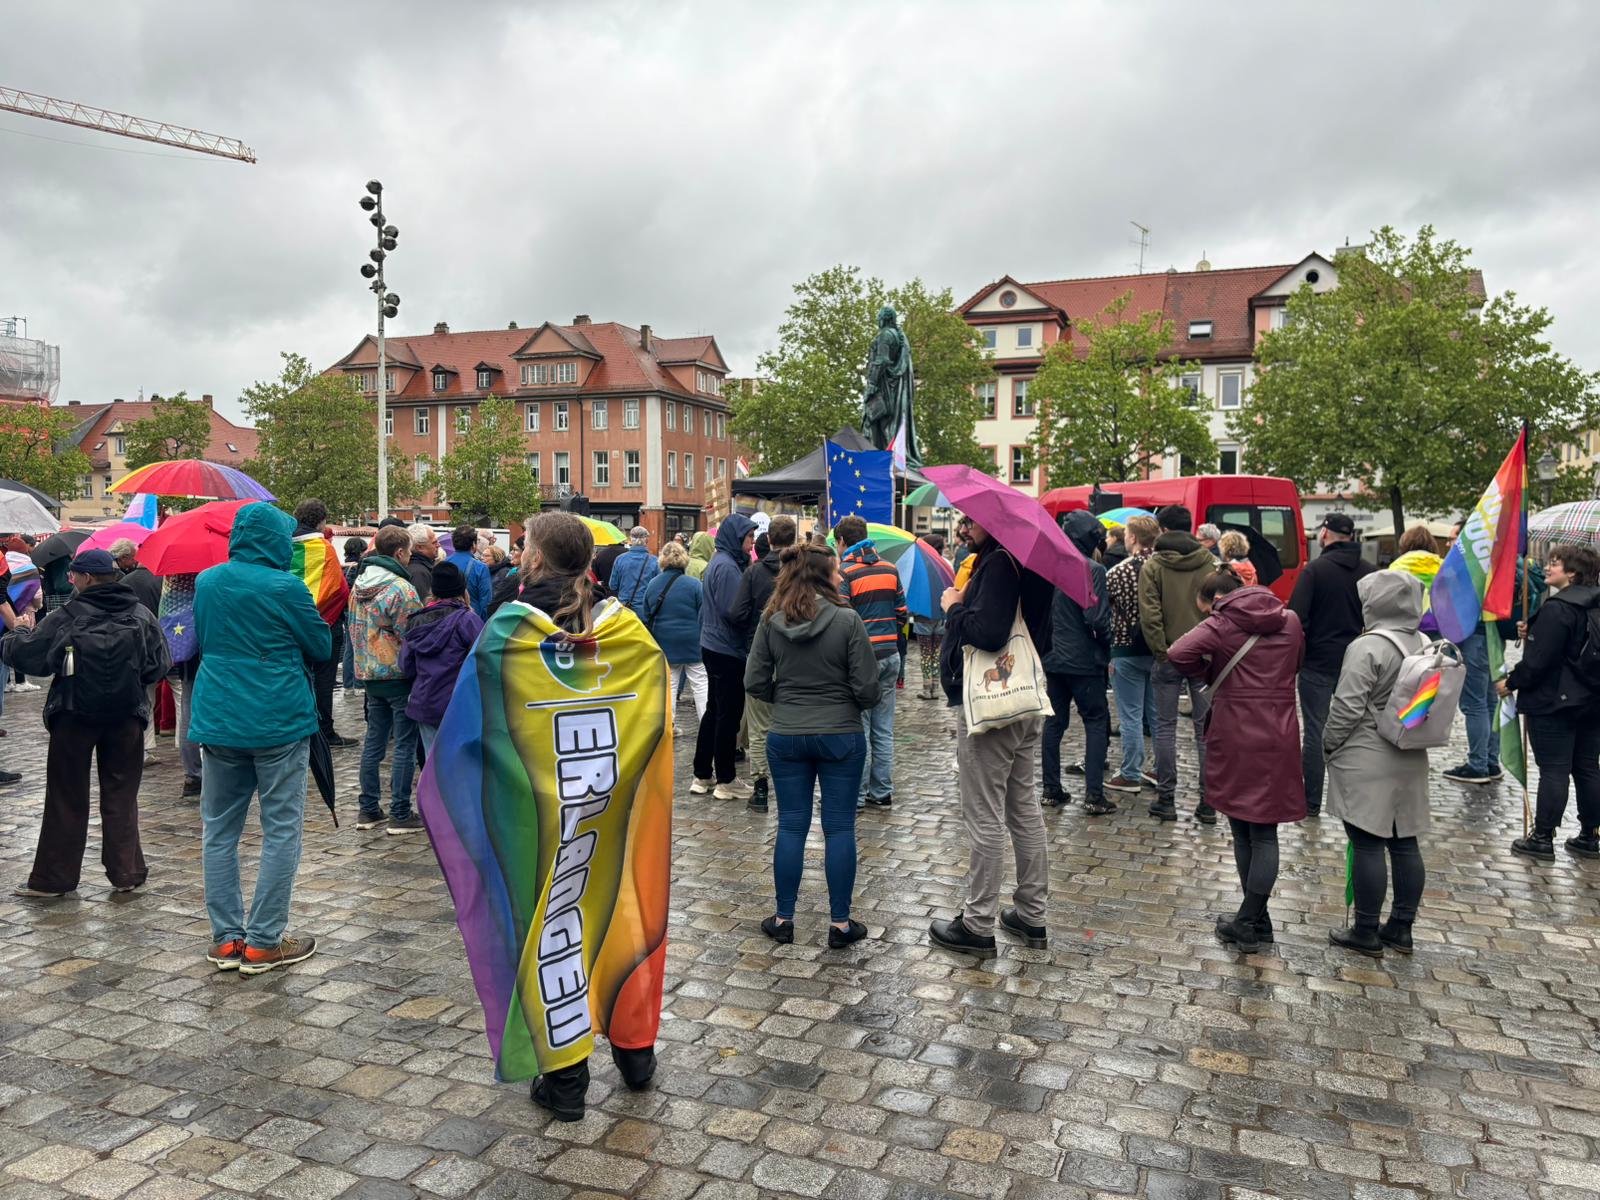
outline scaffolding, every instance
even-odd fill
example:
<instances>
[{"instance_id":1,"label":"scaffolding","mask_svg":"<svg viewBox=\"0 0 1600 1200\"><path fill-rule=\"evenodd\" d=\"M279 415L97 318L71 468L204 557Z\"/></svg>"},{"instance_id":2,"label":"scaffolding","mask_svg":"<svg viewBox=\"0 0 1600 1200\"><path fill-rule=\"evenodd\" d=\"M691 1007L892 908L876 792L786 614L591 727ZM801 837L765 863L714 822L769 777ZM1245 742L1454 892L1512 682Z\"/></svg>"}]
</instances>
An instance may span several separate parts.
<instances>
[{"instance_id":1,"label":"scaffolding","mask_svg":"<svg viewBox=\"0 0 1600 1200\"><path fill-rule=\"evenodd\" d=\"M14 336L15 325L0 320L0 399L15 400L30 400L53 403L58 393L60 382L60 347L37 340Z\"/></svg>"}]
</instances>

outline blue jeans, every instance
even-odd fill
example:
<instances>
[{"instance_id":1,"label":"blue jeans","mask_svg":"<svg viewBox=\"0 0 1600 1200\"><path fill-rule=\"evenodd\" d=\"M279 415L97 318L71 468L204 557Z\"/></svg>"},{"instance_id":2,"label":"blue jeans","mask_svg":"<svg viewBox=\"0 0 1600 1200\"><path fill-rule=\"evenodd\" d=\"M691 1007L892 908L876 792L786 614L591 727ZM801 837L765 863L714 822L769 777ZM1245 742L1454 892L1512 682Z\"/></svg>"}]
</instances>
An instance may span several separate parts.
<instances>
[{"instance_id":1,"label":"blue jeans","mask_svg":"<svg viewBox=\"0 0 1600 1200\"><path fill-rule=\"evenodd\" d=\"M431 756L433 748L439 729L439 725L432 725L422 722L416 722L416 726L424 753Z\"/></svg>"},{"instance_id":2,"label":"blue jeans","mask_svg":"<svg viewBox=\"0 0 1600 1200\"><path fill-rule=\"evenodd\" d=\"M793 920L803 866L804 852L813 814L812 793L820 783L821 819L824 837L824 869L829 895L832 922L849 920L856 869L855 804L866 756L866 738L860 733L799 736L768 733L767 756L778 809L773 861L777 917Z\"/></svg>"},{"instance_id":3,"label":"blue jeans","mask_svg":"<svg viewBox=\"0 0 1600 1200\"><path fill-rule=\"evenodd\" d=\"M1121 752L1120 776L1137 781L1141 776L1145 750L1145 728L1147 724L1153 738L1157 724L1155 698L1150 678L1154 659L1149 655L1111 659L1113 691L1120 726Z\"/></svg>"},{"instance_id":4,"label":"blue jeans","mask_svg":"<svg viewBox=\"0 0 1600 1200\"><path fill-rule=\"evenodd\" d=\"M1475 773L1492 775L1499 771L1499 740L1492 735L1492 682L1490 678L1486 631L1480 621L1478 628L1461 646L1466 672L1460 699L1460 709L1463 715L1468 741L1468 766Z\"/></svg>"},{"instance_id":5,"label":"blue jeans","mask_svg":"<svg viewBox=\"0 0 1600 1200\"><path fill-rule=\"evenodd\" d=\"M862 726L870 757L870 773L864 771L858 800L863 803L868 796L881 800L892 796L893 738L894 710L902 656L896 652L877 660L881 695L879 703L873 708L862 713Z\"/></svg>"},{"instance_id":6,"label":"blue jeans","mask_svg":"<svg viewBox=\"0 0 1600 1200\"><path fill-rule=\"evenodd\" d=\"M391 801L389 815L391 820L399 821L411 817L411 792L418 740L416 723L404 712L409 698L404 694L394 697L378 697L369 691L367 701L367 727L359 769L360 790L359 806L362 816L382 817L380 768L385 748L392 732L394 740L390 778Z\"/></svg>"},{"instance_id":7,"label":"blue jeans","mask_svg":"<svg viewBox=\"0 0 1600 1200\"><path fill-rule=\"evenodd\" d=\"M203 749L202 848L205 900L214 943L243 937L249 945L263 950L279 945L286 927L293 884L300 859L309 754L309 738L273 747L254 749L207 746ZM239 868L239 844L253 792L258 793L262 844L255 888L248 919L244 911Z\"/></svg>"}]
</instances>

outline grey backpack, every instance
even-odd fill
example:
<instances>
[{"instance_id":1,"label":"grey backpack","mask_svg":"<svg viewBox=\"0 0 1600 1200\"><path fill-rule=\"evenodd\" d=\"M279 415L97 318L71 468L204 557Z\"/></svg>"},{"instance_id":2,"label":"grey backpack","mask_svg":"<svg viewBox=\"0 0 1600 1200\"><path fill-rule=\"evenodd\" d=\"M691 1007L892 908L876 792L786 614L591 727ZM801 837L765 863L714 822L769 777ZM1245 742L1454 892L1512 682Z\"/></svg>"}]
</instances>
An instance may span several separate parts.
<instances>
[{"instance_id":1,"label":"grey backpack","mask_svg":"<svg viewBox=\"0 0 1600 1200\"><path fill-rule=\"evenodd\" d=\"M1379 736L1403 750L1435 748L1446 744L1457 713L1466 672L1459 648L1447 641L1431 641L1419 634L1420 648L1409 646L1395 631L1377 629L1367 631L1392 643L1402 654L1400 669L1388 699L1377 709L1376 725Z\"/></svg>"}]
</instances>

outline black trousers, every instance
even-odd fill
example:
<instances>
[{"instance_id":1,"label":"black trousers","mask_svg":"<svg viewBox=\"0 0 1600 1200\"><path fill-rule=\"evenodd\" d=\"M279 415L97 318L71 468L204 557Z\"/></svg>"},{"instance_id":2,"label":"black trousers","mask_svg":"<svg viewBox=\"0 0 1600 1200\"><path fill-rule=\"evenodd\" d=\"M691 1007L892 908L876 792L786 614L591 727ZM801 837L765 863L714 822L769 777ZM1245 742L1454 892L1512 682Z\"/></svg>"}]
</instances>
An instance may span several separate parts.
<instances>
[{"instance_id":1,"label":"black trousers","mask_svg":"<svg viewBox=\"0 0 1600 1200\"><path fill-rule=\"evenodd\" d=\"M1233 850L1242 889L1246 895L1270 896L1279 873L1280 859L1276 824L1247 822L1229 816L1228 820L1233 840Z\"/></svg>"},{"instance_id":2,"label":"black trousers","mask_svg":"<svg viewBox=\"0 0 1600 1200\"><path fill-rule=\"evenodd\" d=\"M1567 707L1548 714L1529 714L1527 718L1529 740L1540 772L1534 828L1537 833L1552 837L1559 827L1566 809L1570 784L1576 784L1578 821L1583 832L1588 835L1600 827L1600 710Z\"/></svg>"},{"instance_id":3,"label":"black trousers","mask_svg":"<svg viewBox=\"0 0 1600 1200\"><path fill-rule=\"evenodd\" d=\"M78 887L87 839L90 808L90 768L92 756L98 768L102 830L102 864L113 887L132 887L146 882L147 869L140 845L137 802L143 767L144 723L135 716L108 722L92 721L60 712L51 720L42 826L28 886L40 891L65 892Z\"/></svg>"},{"instance_id":4,"label":"black trousers","mask_svg":"<svg viewBox=\"0 0 1600 1200\"><path fill-rule=\"evenodd\" d=\"M735 752L739 728L744 712L744 659L702 648L702 659L706 668L708 685L707 706L699 727L694 760L694 776L700 780L714 777L717 783L730 783L735 777Z\"/></svg>"},{"instance_id":5,"label":"black trousers","mask_svg":"<svg viewBox=\"0 0 1600 1200\"><path fill-rule=\"evenodd\" d=\"M1061 741L1070 724L1070 706L1075 704L1085 728L1085 782L1087 796L1102 795L1104 769L1109 737L1109 716L1104 671L1089 675L1046 672L1047 692L1053 712L1043 724L1041 766L1043 787L1048 791L1061 791L1060 752Z\"/></svg>"},{"instance_id":6,"label":"black trousers","mask_svg":"<svg viewBox=\"0 0 1600 1200\"><path fill-rule=\"evenodd\" d=\"M1345 829L1354 848L1353 869L1355 926L1373 929L1377 927L1389 881L1390 868L1393 875L1393 898L1390 913L1392 920L1408 925L1414 921L1425 885L1426 873L1416 837L1379 837L1346 822Z\"/></svg>"},{"instance_id":7,"label":"black trousers","mask_svg":"<svg viewBox=\"0 0 1600 1200\"><path fill-rule=\"evenodd\" d=\"M322 732L330 737L335 733L333 721L333 695L340 658L336 655L331 655L326 660L315 662L307 660L307 666L311 674L319 723Z\"/></svg>"}]
</instances>

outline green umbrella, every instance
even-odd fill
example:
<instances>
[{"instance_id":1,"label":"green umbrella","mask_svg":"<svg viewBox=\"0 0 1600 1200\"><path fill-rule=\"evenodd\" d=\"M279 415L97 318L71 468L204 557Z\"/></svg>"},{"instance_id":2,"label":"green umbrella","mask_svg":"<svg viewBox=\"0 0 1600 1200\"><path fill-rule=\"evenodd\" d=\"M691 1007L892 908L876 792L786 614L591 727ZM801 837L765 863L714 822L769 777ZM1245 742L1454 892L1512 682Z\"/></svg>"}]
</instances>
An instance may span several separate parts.
<instances>
[{"instance_id":1,"label":"green umbrella","mask_svg":"<svg viewBox=\"0 0 1600 1200\"><path fill-rule=\"evenodd\" d=\"M930 506L942 508L953 508L951 504L939 491L936 485L931 482L918 487L907 495L904 503L913 506Z\"/></svg>"}]
</instances>

